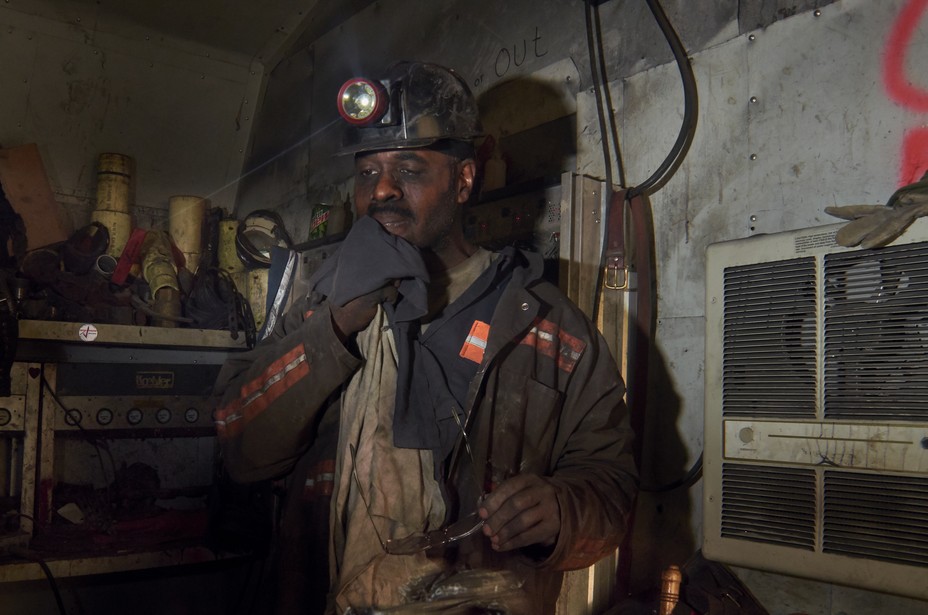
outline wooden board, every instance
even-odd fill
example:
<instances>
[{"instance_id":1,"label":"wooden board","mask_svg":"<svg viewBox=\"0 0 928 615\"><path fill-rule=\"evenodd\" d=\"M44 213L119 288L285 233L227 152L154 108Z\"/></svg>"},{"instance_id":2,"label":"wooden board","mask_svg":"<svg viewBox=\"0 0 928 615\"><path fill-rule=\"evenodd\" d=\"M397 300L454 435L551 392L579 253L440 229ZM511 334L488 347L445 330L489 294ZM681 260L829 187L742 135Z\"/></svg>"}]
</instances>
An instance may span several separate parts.
<instances>
[{"instance_id":1,"label":"wooden board","mask_svg":"<svg viewBox=\"0 0 928 615\"><path fill-rule=\"evenodd\" d=\"M31 250L66 240L73 231L71 223L55 199L45 171L41 156L35 143L12 148L0 149L0 183L7 198L15 210L23 219L26 228L28 244L26 249Z\"/></svg>"}]
</instances>

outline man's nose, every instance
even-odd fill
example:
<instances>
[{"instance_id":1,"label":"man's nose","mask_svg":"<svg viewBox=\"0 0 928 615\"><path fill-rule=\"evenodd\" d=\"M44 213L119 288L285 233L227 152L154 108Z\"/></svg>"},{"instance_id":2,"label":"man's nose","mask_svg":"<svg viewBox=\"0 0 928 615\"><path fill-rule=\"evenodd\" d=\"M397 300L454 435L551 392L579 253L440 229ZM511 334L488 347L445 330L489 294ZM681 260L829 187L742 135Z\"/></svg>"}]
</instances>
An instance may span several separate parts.
<instances>
[{"instance_id":1,"label":"man's nose","mask_svg":"<svg viewBox=\"0 0 928 615\"><path fill-rule=\"evenodd\" d=\"M402 192L397 182L391 173L381 173L372 193L372 200L380 202L384 202L401 199Z\"/></svg>"}]
</instances>

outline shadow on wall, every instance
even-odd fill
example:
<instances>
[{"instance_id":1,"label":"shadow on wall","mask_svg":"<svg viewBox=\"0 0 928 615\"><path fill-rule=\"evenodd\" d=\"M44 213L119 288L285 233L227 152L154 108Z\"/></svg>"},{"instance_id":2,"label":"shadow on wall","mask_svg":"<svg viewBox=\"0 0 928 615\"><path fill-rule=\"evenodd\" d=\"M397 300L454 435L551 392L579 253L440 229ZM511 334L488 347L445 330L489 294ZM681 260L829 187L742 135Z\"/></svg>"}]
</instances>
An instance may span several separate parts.
<instances>
[{"instance_id":1,"label":"shadow on wall","mask_svg":"<svg viewBox=\"0 0 928 615\"><path fill-rule=\"evenodd\" d=\"M638 498L632 537L632 558L628 592L634 596L647 596L659 589L662 570L672 564L683 566L697 550L697 539L691 526L693 500L700 496L692 491L694 480L667 490L663 490L685 476L690 468L687 450L678 430L678 421L681 411L681 397L675 389L665 358L658 347L651 348L648 410L645 416L642 456L640 467L642 489Z\"/></svg>"},{"instance_id":2,"label":"shadow on wall","mask_svg":"<svg viewBox=\"0 0 928 615\"><path fill-rule=\"evenodd\" d=\"M504 185L515 185L540 179L560 176L561 171L574 170L576 154L576 130L575 95L549 82L527 76L516 78L497 85L477 97L484 131L488 137L480 149L478 155L481 167L495 155L505 163ZM488 186L492 189L500 187L494 183Z\"/></svg>"}]
</instances>

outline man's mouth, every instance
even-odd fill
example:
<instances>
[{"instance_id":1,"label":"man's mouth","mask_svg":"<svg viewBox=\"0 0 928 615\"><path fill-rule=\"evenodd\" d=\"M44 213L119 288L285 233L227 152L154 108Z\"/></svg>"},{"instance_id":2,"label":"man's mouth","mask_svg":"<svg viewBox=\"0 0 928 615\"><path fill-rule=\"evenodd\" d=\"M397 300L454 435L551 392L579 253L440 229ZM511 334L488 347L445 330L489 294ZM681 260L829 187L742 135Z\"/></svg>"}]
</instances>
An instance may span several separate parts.
<instances>
[{"instance_id":1,"label":"man's mouth","mask_svg":"<svg viewBox=\"0 0 928 615\"><path fill-rule=\"evenodd\" d=\"M413 214L407 210L396 207L383 207L371 208L367 214L376 220L388 231L393 232L413 222L414 218Z\"/></svg>"}]
</instances>

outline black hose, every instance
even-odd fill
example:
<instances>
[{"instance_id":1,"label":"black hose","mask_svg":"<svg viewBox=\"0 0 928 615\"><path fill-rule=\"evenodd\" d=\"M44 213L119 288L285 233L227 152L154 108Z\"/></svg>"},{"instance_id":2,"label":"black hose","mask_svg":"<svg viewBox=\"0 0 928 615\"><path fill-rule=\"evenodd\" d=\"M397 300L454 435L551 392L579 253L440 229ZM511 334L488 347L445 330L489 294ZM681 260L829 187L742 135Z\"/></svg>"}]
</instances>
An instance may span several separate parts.
<instances>
[{"instance_id":1,"label":"black hose","mask_svg":"<svg viewBox=\"0 0 928 615\"><path fill-rule=\"evenodd\" d=\"M689 486L701 477L703 461L703 453L701 452L698 458L693 465L683 477L663 485L651 486L642 484L639 488L641 492L659 493L671 491L683 486Z\"/></svg>"},{"instance_id":2,"label":"black hose","mask_svg":"<svg viewBox=\"0 0 928 615\"><path fill-rule=\"evenodd\" d=\"M21 548L11 548L9 552L13 555L22 559L33 562L40 566L48 581L56 602L60 615L67 615L67 611L64 604L56 579L45 561L35 553L29 550Z\"/></svg>"},{"instance_id":3,"label":"black hose","mask_svg":"<svg viewBox=\"0 0 928 615\"><path fill-rule=\"evenodd\" d=\"M684 115L678 136L669 153L653 174L640 184L629 189L625 198L630 201L634 196L651 194L665 184L676 171L687 154L695 135L698 110L698 92L695 77L688 56L678 35L666 15L658 0L646 0L648 5L672 51L680 73L684 92ZM603 59L598 12L593 0L585 0L585 12L587 39L602 142L607 188L612 190L612 166L607 129L607 116L616 150L616 162L619 170L621 185L625 185L624 167L608 89L608 80ZM701 476L703 456L701 452L698 459L683 477L665 485L651 486L642 485L640 490L648 492L667 492L692 483ZM592 316L594 324L598 317L600 293L602 289L606 242L604 238L593 299ZM603 213L602 229L608 229L610 210L608 206ZM609 104L609 111L607 114L603 100L604 96Z\"/></svg>"},{"instance_id":4,"label":"black hose","mask_svg":"<svg viewBox=\"0 0 928 615\"><path fill-rule=\"evenodd\" d=\"M598 10L593 4L592 0L586 0L585 20L590 66L599 123L605 171L606 190L613 190L612 160L607 129L607 118L608 116L616 152L616 158L619 171L621 185L625 184L624 172L618 138L611 106L611 99L608 95L608 78L605 67L604 54L601 43ZM609 227L610 211L610 202L602 213L602 225L603 232L601 240L602 247L599 265L596 272L596 282L593 288L591 319L594 324L598 321L600 292L603 284L605 261L606 235ZM609 113L605 110L604 96L609 104Z\"/></svg>"},{"instance_id":5,"label":"black hose","mask_svg":"<svg viewBox=\"0 0 928 615\"><path fill-rule=\"evenodd\" d=\"M688 57L680 39L663 10L658 0L646 0L649 7L670 46L679 69L683 85L684 95L684 116L678 136L668 155L652 175L643 182L629 190L629 198L642 194L651 194L665 184L675 172L685 157L694 137L697 123L698 95L695 77Z\"/></svg>"}]
</instances>

